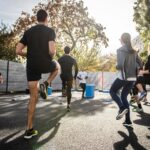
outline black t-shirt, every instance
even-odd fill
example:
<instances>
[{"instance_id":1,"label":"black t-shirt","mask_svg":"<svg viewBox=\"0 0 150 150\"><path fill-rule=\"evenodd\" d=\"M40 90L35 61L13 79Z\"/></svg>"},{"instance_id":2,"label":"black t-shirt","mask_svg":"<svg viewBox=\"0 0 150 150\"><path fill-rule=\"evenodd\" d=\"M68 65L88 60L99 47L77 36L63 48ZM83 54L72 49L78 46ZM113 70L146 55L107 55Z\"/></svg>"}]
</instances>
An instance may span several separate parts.
<instances>
[{"instance_id":1,"label":"black t-shirt","mask_svg":"<svg viewBox=\"0 0 150 150\"><path fill-rule=\"evenodd\" d=\"M75 59L69 55L64 55L58 59L58 61L61 67L61 77L68 79L72 79L73 77L73 73L72 75L73 69L73 65L75 68L75 77L76 77L78 70L77 63Z\"/></svg>"},{"instance_id":2,"label":"black t-shirt","mask_svg":"<svg viewBox=\"0 0 150 150\"><path fill-rule=\"evenodd\" d=\"M145 70L149 70L150 73L150 56L149 54L147 61L145 65ZM150 74L144 74L145 77L149 77L150 79Z\"/></svg>"},{"instance_id":3,"label":"black t-shirt","mask_svg":"<svg viewBox=\"0 0 150 150\"><path fill-rule=\"evenodd\" d=\"M27 46L27 68L32 69L39 72L39 71L45 73L49 66L49 62L53 61L52 60L52 58L49 54L49 47L48 42L51 41L55 41L56 36L54 31L53 29L41 24L39 24L30 28L29 30L25 31L25 32L20 42L21 43Z\"/></svg>"}]
</instances>

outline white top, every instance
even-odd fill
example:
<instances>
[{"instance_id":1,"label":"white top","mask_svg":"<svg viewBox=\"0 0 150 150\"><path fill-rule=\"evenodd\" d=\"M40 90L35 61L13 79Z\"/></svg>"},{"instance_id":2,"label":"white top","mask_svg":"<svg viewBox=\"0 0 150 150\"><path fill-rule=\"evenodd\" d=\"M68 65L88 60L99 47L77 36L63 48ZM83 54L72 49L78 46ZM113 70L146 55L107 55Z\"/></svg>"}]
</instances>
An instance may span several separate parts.
<instances>
[{"instance_id":1,"label":"white top","mask_svg":"<svg viewBox=\"0 0 150 150\"><path fill-rule=\"evenodd\" d=\"M79 76L79 83L86 83L86 78L88 77L87 72L83 71L81 72L79 72L77 76L78 78Z\"/></svg>"},{"instance_id":2,"label":"white top","mask_svg":"<svg viewBox=\"0 0 150 150\"><path fill-rule=\"evenodd\" d=\"M120 70L118 70L117 73L117 78L121 79L119 80L124 80L122 76L122 74ZM134 77L131 77L127 78L127 81L136 81L136 78Z\"/></svg>"}]
</instances>

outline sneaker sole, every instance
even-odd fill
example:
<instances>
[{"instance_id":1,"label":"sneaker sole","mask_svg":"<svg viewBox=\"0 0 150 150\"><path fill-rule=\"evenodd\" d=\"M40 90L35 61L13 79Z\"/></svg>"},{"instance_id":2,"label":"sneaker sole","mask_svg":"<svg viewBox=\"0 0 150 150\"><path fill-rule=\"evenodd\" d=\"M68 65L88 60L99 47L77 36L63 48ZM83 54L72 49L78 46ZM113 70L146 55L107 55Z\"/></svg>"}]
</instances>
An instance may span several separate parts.
<instances>
[{"instance_id":1,"label":"sneaker sole","mask_svg":"<svg viewBox=\"0 0 150 150\"><path fill-rule=\"evenodd\" d=\"M70 112L71 110L71 108L67 108L67 112Z\"/></svg>"},{"instance_id":2,"label":"sneaker sole","mask_svg":"<svg viewBox=\"0 0 150 150\"><path fill-rule=\"evenodd\" d=\"M123 126L128 127L132 127L134 125L130 124L123 124Z\"/></svg>"},{"instance_id":3,"label":"sneaker sole","mask_svg":"<svg viewBox=\"0 0 150 150\"><path fill-rule=\"evenodd\" d=\"M121 114L116 117L117 120L120 120L128 111L128 109L125 109Z\"/></svg>"},{"instance_id":4,"label":"sneaker sole","mask_svg":"<svg viewBox=\"0 0 150 150\"><path fill-rule=\"evenodd\" d=\"M44 84L40 84L40 95L43 99L47 99L46 89Z\"/></svg>"},{"instance_id":5,"label":"sneaker sole","mask_svg":"<svg viewBox=\"0 0 150 150\"><path fill-rule=\"evenodd\" d=\"M129 103L130 106L134 106L135 103Z\"/></svg>"},{"instance_id":6,"label":"sneaker sole","mask_svg":"<svg viewBox=\"0 0 150 150\"><path fill-rule=\"evenodd\" d=\"M30 139L35 136L39 134L34 134L30 136L24 136L24 139Z\"/></svg>"},{"instance_id":7,"label":"sneaker sole","mask_svg":"<svg viewBox=\"0 0 150 150\"><path fill-rule=\"evenodd\" d=\"M142 108L142 110L138 110L134 109L131 111L135 112L142 113L144 112Z\"/></svg>"},{"instance_id":8,"label":"sneaker sole","mask_svg":"<svg viewBox=\"0 0 150 150\"><path fill-rule=\"evenodd\" d=\"M131 101L129 102L130 104L137 103L135 101Z\"/></svg>"}]
</instances>

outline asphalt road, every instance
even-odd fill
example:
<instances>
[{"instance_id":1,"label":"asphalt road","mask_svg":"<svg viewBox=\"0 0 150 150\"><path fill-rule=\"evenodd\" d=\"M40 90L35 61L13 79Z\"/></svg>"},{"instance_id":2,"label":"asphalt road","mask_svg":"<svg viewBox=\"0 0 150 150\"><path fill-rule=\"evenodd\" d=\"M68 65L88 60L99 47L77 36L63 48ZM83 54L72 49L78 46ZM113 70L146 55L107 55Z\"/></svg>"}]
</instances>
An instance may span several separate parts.
<instances>
[{"instance_id":1,"label":"asphalt road","mask_svg":"<svg viewBox=\"0 0 150 150\"><path fill-rule=\"evenodd\" d=\"M22 94L18 95L0 95L0 150L150 150L150 130L146 127L150 126L150 103L143 105L144 113L139 113L131 112L131 116L133 123L133 128L126 128L121 124L125 119L117 120L115 119L118 111L116 104L111 99L108 93L104 93L96 92L94 99L82 100L80 98L82 93L78 92L73 92L72 105L71 104L72 109L70 113L66 112L66 99L61 97L61 93L54 93L46 100L39 99L36 112L35 118L34 127L39 130L39 135L29 140L24 140L23 135L25 131L26 120L27 116L27 104L29 99L29 95ZM149 95L150 98L150 92Z\"/></svg>"}]
</instances>

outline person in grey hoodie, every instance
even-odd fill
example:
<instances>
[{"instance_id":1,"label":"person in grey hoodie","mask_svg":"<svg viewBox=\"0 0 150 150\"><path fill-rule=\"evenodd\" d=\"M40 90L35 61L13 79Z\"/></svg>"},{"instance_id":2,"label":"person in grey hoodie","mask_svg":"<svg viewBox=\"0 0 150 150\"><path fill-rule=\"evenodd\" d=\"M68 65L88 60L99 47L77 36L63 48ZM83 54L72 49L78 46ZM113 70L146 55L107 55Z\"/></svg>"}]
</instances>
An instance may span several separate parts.
<instances>
[{"instance_id":1,"label":"person in grey hoodie","mask_svg":"<svg viewBox=\"0 0 150 150\"><path fill-rule=\"evenodd\" d=\"M136 81L137 68L140 62L140 61L137 54L134 50L131 45L131 37L129 33L123 33L121 37L121 41L122 47L120 47L117 51L117 63L116 68L118 71L118 76L114 82L113 83L110 89L110 94L112 98L117 104L119 108L119 110L118 114L116 118L118 120L122 118L125 114L125 120L123 123L124 126L132 126L132 123L130 117L130 113L129 104L127 98L127 97L131 90L135 81Z\"/></svg>"}]
</instances>

